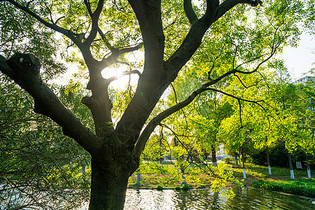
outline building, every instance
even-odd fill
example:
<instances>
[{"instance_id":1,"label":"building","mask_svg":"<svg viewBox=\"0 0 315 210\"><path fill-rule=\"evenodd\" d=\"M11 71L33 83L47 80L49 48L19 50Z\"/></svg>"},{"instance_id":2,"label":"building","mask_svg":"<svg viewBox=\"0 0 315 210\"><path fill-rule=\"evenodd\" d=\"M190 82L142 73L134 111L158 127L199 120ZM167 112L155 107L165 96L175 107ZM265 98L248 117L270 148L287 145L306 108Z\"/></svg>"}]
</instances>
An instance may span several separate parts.
<instances>
[{"instance_id":1,"label":"building","mask_svg":"<svg viewBox=\"0 0 315 210\"><path fill-rule=\"evenodd\" d=\"M315 83L315 76L305 76L293 82L293 84L301 84L305 85L310 82L311 82Z\"/></svg>"}]
</instances>

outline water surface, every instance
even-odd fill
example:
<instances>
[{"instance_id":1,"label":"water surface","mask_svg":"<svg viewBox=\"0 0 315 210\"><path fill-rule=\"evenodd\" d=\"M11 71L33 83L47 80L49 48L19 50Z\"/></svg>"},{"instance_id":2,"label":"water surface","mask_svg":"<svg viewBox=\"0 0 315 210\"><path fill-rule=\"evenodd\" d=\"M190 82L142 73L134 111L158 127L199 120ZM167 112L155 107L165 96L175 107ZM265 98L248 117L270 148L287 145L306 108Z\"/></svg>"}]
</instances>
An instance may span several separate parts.
<instances>
[{"instance_id":1,"label":"water surface","mask_svg":"<svg viewBox=\"0 0 315 210\"><path fill-rule=\"evenodd\" d=\"M315 208L315 199L306 198L304 197L279 193L275 192L271 192L253 188L235 188L233 190L236 195L235 197L230 199L225 196L222 196L218 193L214 193L207 189L190 190L186 192L185 191L165 190L161 191L153 190L142 190L128 189L125 206L125 210L161 210L184 209L220 209L224 210L235 209L242 209L246 210L251 209L260 209L258 210L271 209L314 210Z\"/></svg>"}]
</instances>

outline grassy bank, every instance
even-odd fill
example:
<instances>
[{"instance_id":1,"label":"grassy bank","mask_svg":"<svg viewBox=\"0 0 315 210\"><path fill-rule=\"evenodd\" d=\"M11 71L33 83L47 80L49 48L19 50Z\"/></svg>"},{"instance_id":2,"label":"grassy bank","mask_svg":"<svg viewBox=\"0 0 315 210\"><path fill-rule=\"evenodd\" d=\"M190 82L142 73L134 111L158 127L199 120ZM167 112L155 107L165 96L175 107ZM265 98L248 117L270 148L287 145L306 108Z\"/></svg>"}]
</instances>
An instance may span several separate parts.
<instances>
[{"instance_id":1,"label":"grassy bank","mask_svg":"<svg viewBox=\"0 0 315 210\"><path fill-rule=\"evenodd\" d=\"M297 180L285 180L287 181L279 180L274 182L268 181L257 181L253 182L252 186L258 188L260 188L272 191L278 191L292 194L305 196L313 198L315 198L315 181L314 179L308 180L310 179L301 178Z\"/></svg>"},{"instance_id":2,"label":"grassy bank","mask_svg":"<svg viewBox=\"0 0 315 210\"><path fill-rule=\"evenodd\" d=\"M221 169L232 174L240 182L245 185L257 187L275 191L279 191L311 197L314 197L315 187L315 179L310 180L306 178L307 175L306 170L294 170L296 181L290 179L290 171L288 168L272 167L272 175L268 175L268 168L264 166L261 166L250 163L246 163L246 168L247 180L243 179L243 168L236 168L230 164L224 164ZM182 186L184 181L185 181L190 188L201 188L210 187L214 180L212 176L205 172L206 171L194 166L189 166L185 171L185 180L174 164L168 164L148 163L141 166L140 175L141 173L140 184L140 188L157 188L161 189L170 188L177 189ZM134 173L129 180L129 187L137 187L137 173ZM225 184L228 186L232 186L236 184L233 180L225 180L220 183L215 182L215 184ZM312 177L315 177L315 170L312 170Z\"/></svg>"}]
</instances>

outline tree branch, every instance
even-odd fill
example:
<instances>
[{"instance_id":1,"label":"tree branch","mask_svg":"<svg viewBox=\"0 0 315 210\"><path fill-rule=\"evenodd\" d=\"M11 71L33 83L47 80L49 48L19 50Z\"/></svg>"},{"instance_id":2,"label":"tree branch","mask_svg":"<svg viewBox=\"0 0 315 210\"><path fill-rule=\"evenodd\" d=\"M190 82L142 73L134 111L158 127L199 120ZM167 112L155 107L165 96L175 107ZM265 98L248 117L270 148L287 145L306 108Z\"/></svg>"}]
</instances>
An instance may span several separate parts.
<instances>
[{"instance_id":1,"label":"tree branch","mask_svg":"<svg viewBox=\"0 0 315 210\"><path fill-rule=\"evenodd\" d=\"M208 22L214 22L213 19L215 17L219 4L219 0L207 0L206 2L207 4L207 8L205 13L203 17L201 18L205 21Z\"/></svg>"},{"instance_id":2,"label":"tree branch","mask_svg":"<svg viewBox=\"0 0 315 210\"><path fill-rule=\"evenodd\" d=\"M107 57L105 57L100 61L98 61L99 69L100 71L106 67L115 63L121 62L116 59L121 55L125 53L132 52L141 48L143 44L144 43L141 43L137 45L132 47L128 47L120 49L113 48L111 49L112 53L112 54Z\"/></svg>"},{"instance_id":3,"label":"tree branch","mask_svg":"<svg viewBox=\"0 0 315 210\"><path fill-rule=\"evenodd\" d=\"M35 103L34 112L45 115L49 117L63 128L63 133L77 141L77 142L91 154L96 153L101 144L101 140L94 135L91 131L80 122L70 110L66 109L53 92L44 84L39 75L40 65L39 61L33 54L23 54L17 53L8 60L1 56L0 59L0 71L7 75L24 89L34 98Z\"/></svg>"},{"instance_id":4,"label":"tree branch","mask_svg":"<svg viewBox=\"0 0 315 210\"><path fill-rule=\"evenodd\" d=\"M81 42L75 37L73 32L71 30L67 30L54 24L48 22L43 19L38 15L33 12L27 7L25 7L13 0L4 0L9 2L18 8L22 10L36 19L47 27L64 35L70 39L82 50L83 48L83 46Z\"/></svg>"},{"instance_id":5,"label":"tree branch","mask_svg":"<svg viewBox=\"0 0 315 210\"><path fill-rule=\"evenodd\" d=\"M107 39L105 35L101 29L101 28L98 27L98 32L100 35L105 44L113 54L116 50L117 52L117 49L112 46L111 45Z\"/></svg>"},{"instance_id":6,"label":"tree branch","mask_svg":"<svg viewBox=\"0 0 315 210\"><path fill-rule=\"evenodd\" d=\"M224 0L219 6L217 10L217 11L216 15L214 19L216 20L220 18L222 16L228 11L238 4L242 3L246 3L249 4L254 7L258 6L258 4L262 5L262 1L260 0Z\"/></svg>"},{"instance_id":7,"label":"tree branch","mask_svg":"<svg viewBox=\"0 0 315 210\"><path fill-rule=\"evenodd\" d=\"M207 88L207 90L218 92L233 98L237 100L239 105L239 112L240 118L241 128L242 126L242 119L241 115L242 117L241 105L241 101L249 102L254 103L258 105L265 111L265 108L260 104L259 103L259 102L263 102L263 100L255 101L242 98L238 97L233 95L217 89L211 88Z\"/></svg>"},{"instance_id":8,"label":"tree branch","mask_svg":"<svg viewBox=\"0 0 315 210\"><path fill-rule=\"evenodd\" d=\"M206 32L213 23L222 16L228 11L236 5L240 3L246 3L251 5L255 5L257 1L258 3L262 1L258 0L224 0L219 6L217 0L207 0L207 9L205 14L202 18L197 20L192 25L188 33L180 47L176 50L172 56L164 63L164 68L169 74L168 76L171 83L175 79L182 66L184 66L191 57L193 55L200 45L203 37Z\"/></svg>"},{"instance_id":9,"label":"tree branch","mask_svg":"<svg viewBox=\"0 0 315 210\"><path fill-rule=\"evenodd\" d=\"M85 4L87 9L90 16L91 18L93 14L92 12L91 7L89 0L84 0L84 4Z\"/></svg>"},{"instance_id":10,"label":"tree branch","mask_svg":"<svg viewBox=\"0 0 315 210\"><path fill-rule=\"evenodd\" d=\"M191 24L192 24L198 20L197 16L193 9L191 0L184 0L184 10L187 17L190 23Z\"/></svg>"},{"instance_id":11,"label":"tree branch","mask_svg":"<svg viewBox=\"0 0 315 210\"><path fill-rule=\"evenodd\" d=\"M87 8L92 20L92 26L91 31L89 35L85 41L83 45L90 46L93 41L95 38L97 34L99 28L98 23L99 18L104 4L104 0L99 0L98 5L93 14L90 7L90 4L85 0L84 3L86 4Z\"/></svg>"},{"instance_id":12,"label":"tree branch","mask_svg":"<svg viewBox=\"0 0 315 210\"><path fill-rule=\"evenodd\" d=\"M123 72L120 76L114 76L107 79L106 80L106 81L108 84L122 77L123 76L127 75L136 74L140 77L141 75L140 71L136 70L130 70L132 71L127 71Z\"/></svg>"},{"instance_id":13,"label":"tree branch","mask_svg":"<svg viewBox=\"0 0 315 210\"><path fill-rule=\"evenodd\" d=\"M199 94L207 90L207 86L208 87L220 81L226 77L234 73L235 71L236 70L232 70L228 72L227 72L216 79L208 82L204 84L198 89L195 91L187 98L183 101L167 109L159 114L150 121L140 135L135 145L135 149L134 152L137 157L139 157L143 150L145 146L147 140L158 124L167 117L190 104Z\"/></svg>"}]
</instances>

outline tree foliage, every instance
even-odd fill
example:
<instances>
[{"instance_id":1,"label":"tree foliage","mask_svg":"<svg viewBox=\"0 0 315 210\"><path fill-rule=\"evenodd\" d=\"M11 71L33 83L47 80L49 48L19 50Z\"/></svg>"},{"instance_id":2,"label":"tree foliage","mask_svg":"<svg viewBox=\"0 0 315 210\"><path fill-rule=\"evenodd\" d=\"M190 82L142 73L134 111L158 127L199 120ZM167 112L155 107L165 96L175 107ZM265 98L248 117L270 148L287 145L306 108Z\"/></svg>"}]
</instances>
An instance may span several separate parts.
<instances>
[{"instance_id":1,"label":"tree foliage","mask_svg":"<svg viewBox=\"0 0 315 210\"><path fill-rule=\"evenodd\" d=\"M5 208L14 209L36 206L43 208L69 208L81 205L81 200L86 197L88 192L85 188L89 185L87 181L89 174L87 170L85 182L81 171L82 165L88 165L89 161L89 155L72 140L64 136L60 128L51 120L41 115L35 114L32 110L33 105L31 97L13 83L7 81L7 86L0 85L1 96L0 103L0 149L0 165L1 183L0 192L1 200L0 205ZM63 95L64 101L68 105L67 99L69 96ZM72 190L64 190L69 189L82 189L79 193ZM3 82L8 79L1 76L1 81ZM81 114L77 110L76 114ZM57 202L50 202L53 200Z\"/></svg>"}]
</instances>

